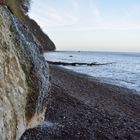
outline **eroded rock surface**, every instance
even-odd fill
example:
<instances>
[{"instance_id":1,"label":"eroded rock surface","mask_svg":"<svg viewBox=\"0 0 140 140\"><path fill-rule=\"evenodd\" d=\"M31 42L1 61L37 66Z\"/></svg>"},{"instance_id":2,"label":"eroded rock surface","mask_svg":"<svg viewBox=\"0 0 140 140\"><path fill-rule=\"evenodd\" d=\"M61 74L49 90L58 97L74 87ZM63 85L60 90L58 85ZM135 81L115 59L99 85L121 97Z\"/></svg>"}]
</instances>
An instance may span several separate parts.
<instances>
[{"instance_id":1,"label":"eroded rock surface","mask_svg":"<svg viewBox=\"0 0 140 140\"><path fill-rule=\"evenodd\" d=\"M28 29L17 20L10 12L5 6L0 6L0 140L18 140L21 135L25 130L27 128L33 127L34 125L38 124L43 120L45 107L43 107L44 99L47 95L48 87L49 89L48 71L48 67L45 62L43 56L39 52L38 47Z\"/></svg>"}]
</instances>

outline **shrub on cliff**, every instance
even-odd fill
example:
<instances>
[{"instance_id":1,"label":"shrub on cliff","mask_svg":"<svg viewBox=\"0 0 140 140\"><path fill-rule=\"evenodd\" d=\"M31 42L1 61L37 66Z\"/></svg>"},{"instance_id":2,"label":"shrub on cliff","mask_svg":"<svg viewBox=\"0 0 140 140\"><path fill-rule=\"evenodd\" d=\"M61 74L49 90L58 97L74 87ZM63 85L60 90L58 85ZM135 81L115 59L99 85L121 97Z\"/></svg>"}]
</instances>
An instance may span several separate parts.
<instances>
[{"instance_id":1,"label":"shrub on cliff","mask_svg":"<svg viewBox=\"0 0 140 140\"><path fill-rule=\"evenodd\" d=\"M29 11L31 0L17 0L18 5L21 6L22 9L24 13L27 13Z\"/></svg>"},{"instance_id":2,"label":"shrub on cliff","mask_svg":"<svg viewBox=\"0 0 140 140\"><path fill-rule=\"evenodd\" d=\"M17 8L15 9L20 8L25 14L29 11L31 0L0 0L0 4L2 4L6 5L12 10L13 8Z\"/></svg>"}]
</instances>

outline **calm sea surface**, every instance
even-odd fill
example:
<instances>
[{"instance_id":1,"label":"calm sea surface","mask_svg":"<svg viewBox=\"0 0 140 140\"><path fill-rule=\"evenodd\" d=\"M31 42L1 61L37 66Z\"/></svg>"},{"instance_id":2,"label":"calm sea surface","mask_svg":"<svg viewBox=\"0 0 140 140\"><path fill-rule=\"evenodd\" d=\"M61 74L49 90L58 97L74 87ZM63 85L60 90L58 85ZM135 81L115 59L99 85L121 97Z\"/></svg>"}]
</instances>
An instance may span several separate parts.
<instances>
[{"instance_id":1,"label":"calm sea surface","mask_svg":"<svg viewBox=\"0 0 140 140\"><path fill-rule=\"evenodd\" d=\"M62 66L64 67L80 73L86 74L97 78L103 82L108 83L115 85L120 85L118 86L126 87L132 89L134 89L140 92L140 53L124 53L104 52L50 52L44 54L46 60L58 62L61 61L61 62L65 62L92 63L94 62L99 64L110 63L112 64L109 64L105 65L89 66L83 65L85 66Z\"/></svg>"}]
</instances>

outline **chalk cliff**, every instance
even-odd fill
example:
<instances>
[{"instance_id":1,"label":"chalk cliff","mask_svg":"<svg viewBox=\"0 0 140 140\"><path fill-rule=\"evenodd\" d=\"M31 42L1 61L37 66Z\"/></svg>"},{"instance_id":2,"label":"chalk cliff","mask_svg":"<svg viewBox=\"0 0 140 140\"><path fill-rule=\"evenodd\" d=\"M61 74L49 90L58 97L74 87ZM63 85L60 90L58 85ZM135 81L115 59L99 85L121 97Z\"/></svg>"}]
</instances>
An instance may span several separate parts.
<instances>
[{"instance_id":1,"label":"chalk cliff","mask_svg":"<svg viewBox=\"0 0 140 140\"><path fill-rule=\"evenodd\" d=\"M18 140L23 132L28 128L32 127L39 123L43 120L44 112L45 108L43 106L44 102L44 98L48 96L49 84L49 80L48 67L45 62L45 61L38 48L37 41L33 36L30 30L19 21L9 10L6 6L0 6L0 140Z\"/></svg>"}]
</instances>

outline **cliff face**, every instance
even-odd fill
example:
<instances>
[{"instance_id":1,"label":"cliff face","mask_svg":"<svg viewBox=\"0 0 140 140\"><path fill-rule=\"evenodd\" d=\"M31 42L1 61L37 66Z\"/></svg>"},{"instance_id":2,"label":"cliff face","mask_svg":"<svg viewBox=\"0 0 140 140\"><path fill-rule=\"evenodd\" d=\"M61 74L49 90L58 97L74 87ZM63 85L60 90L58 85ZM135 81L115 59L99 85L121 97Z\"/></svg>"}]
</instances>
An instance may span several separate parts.
<instances>
[{"instance_id":1,"label":"cliff face","mask_svg":"<svg viewBox=\"0 0 140 140\"><path fill-rule=\"evenodd\" d=\"M30 0L0 0L0 4L6 5L15 16L25 25L27 29L31 31L29 32L32 32L33 37L36 41L36 43L37 43L39 47L38 47L41 52L48 51L52 51L56 49L55 45L51 40L42 30L38 24L32 19L30 19L30 18L27 14L28 11L30 6Z\"/></svg>"},{"instance_id":2,"label":"cliff face","mask_svg":"<svg viewBox=\"0 0 140 140\"><path fill-rule=\"evenodd\" d=\"M48 89L49 88L48 67L45 62L43 57L40 53L38 47L34 38L31 34L29 29L20 23L11 13L5 6L0 6L0 140L18 140L21 135L25 130L26 128L30 128L39 123L43 120L44 112L45 108L43 108L44 98L47 97Z\"/></svg>"},{"instance_id":3,"label":"cliff face","mask_svg":"<svg viewBox=\"0 0 140 140\"><path fill-rule=\"evenodd\" d=\"M31 19L27 16L25 16L25 23L27 27L32 32L33 36L37 42L39 46L39 48L41 52L48 51L54 51L56 49L55 45L51 40L42 30L38 24L32 19Z\"/></svg>"}]
</instances>

